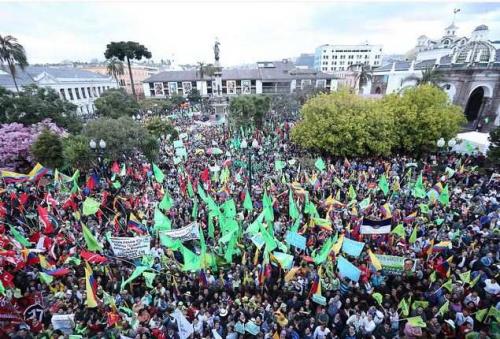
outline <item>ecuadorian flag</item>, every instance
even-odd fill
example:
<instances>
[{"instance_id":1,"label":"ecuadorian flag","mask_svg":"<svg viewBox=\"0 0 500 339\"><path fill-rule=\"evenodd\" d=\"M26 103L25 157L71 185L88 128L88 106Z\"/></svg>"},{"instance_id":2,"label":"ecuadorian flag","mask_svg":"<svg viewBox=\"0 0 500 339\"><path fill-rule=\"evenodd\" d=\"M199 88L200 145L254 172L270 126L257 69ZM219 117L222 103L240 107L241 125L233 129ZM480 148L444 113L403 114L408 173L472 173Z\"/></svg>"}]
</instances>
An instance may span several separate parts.
<instances>
[{"instance_id":1,"label":"ecuadorian flag","mask_svg":"<svg viewBox=\"0 0 500 339\"><path fill-rule=\"evenodd\" d=\"M87 262L86 261L85 274L86 291L87 301L87 307L92 308L97 307L97 294L96 296L97 288L97 283L93 276L93 272L91 268Z\"/></svg>"},{"instance_id":2,"label":"ecuadorian flag","mask_svg":"<svg viewBox=\"0 0 500 339\"><path fill-rule=\"evenodd\" d=\"M11 183L15 183L24 182L31 180L36 181L49 172L49 170L41 165L42 164L37 163L33 169L27 174L16 173L16 172L2 170L0 174L2 178L7 184Z\"/></svg>"},{"instance_id":3,"label":"ecuadorian flag","mask_svg":"<svg viewBox=\"0 0 500 339\"><path fill-rule=\"evenodd\" d=\"M148 233L145 231L143 226L137 218L132 212L129 217L128 224L127 222L128 230L140 235L144 235Z\"/></svg>"}]
</instances>

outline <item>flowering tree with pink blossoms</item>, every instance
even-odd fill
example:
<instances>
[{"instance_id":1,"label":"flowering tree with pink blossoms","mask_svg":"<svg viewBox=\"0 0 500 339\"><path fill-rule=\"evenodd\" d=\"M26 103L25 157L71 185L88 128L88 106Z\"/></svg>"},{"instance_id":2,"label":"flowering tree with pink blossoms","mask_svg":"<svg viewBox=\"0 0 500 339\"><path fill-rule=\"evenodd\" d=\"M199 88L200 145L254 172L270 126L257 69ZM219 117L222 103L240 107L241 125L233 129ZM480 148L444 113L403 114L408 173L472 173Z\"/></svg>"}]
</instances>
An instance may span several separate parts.
<instances>
[{"instance_id":1,"label":"flowering tree with pink blossoms","mask_svg":"<svg viewBox=\"0 0 500 339\"><path fill-rule=\"evenodd\" d=\"M63 137L67 135L66 131L47 119L35 124L28 126L18 123L4 124L0 125L0 168L11 170L29 170L33 164L33 160L30 152L30 148L39 135L44 129L48 129L52 132L57 134Z\"/></svg>"}]
</instances>

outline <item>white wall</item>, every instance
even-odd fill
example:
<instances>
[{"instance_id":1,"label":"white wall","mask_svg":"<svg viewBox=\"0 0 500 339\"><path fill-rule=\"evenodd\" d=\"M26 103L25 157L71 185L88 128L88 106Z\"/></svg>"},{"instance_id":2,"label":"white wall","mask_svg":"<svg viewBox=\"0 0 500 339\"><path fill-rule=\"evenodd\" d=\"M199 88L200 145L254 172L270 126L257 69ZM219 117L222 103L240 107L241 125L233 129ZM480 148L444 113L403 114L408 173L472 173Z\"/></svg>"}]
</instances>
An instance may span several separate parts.
<instances>
[{"instance_id":1,"label":"white wall","mask_svg":"<svg viewBox=\"0 0 500 339\"><path fill-rule=\"evenodd\" d=\"M262 81L260 80L256 80L256 94L262 94Z\"/></svg>"},{"instance_id":2,"label":"white wall","mask_svg":"<svg viewBox=\"0 0 500 339\"><path fill-rule=\"evenodd\" d=\"M143 86L143 90L145 97L151 97L150 89L149 84L149 83L143 83L142 86Z\"/></svg>"}]
</instances>

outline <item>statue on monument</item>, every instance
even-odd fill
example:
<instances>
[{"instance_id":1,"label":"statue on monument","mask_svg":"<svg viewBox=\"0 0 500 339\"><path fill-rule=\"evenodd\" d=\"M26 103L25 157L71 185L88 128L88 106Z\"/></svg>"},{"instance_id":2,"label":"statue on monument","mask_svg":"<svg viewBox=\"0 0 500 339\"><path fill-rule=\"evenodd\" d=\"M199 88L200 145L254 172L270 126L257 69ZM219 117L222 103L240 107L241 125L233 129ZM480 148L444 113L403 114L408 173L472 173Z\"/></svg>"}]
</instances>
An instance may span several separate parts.
<instances>
[{"instance_id":1,"label":"statue on monument","mask_svg":"<svg viewBox=\"0 0 500 339\"><path fill-rule=\"evenodd\" d=\"M213 48L214 52L214 55L216 63L220 62L219 61L219 57L220 49L219 47L220 43L216 38L215 43Z\"/></svg>"}]
</instances>

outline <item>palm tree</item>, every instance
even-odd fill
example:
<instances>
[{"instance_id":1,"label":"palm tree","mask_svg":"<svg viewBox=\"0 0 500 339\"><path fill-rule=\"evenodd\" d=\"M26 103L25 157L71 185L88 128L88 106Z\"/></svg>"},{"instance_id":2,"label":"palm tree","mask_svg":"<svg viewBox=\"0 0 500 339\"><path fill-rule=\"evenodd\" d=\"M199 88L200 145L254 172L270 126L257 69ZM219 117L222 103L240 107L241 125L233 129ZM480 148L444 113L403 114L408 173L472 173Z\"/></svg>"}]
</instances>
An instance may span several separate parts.
<instances>
[{"instance_id":1,"label":"palm tree","mask_svg":"<svg viewBox=\"0 0 500 339\"><path fill-rule=\"evenodd\" d=\"M17 42L17 39L11 35L3 36L0 35L0 63L7 63L8 68L11 75L13 79L17 92L19 92L19 90L16 79L16 65L23 71L28 64L26 54L23 46Z\"/></svg>"},{"instance_id":2,"label":"palm tree","mask_svg":"<svg viewBox=\"0 0 500 339\"><path fill-rule=\"evenodd\" d=\"M372 75L370 67L362 64L356 64L358 65L353 65L351 66L356 66L360 68L356 71L356 77L355 75L356 83L356 87L358 91L358 93L361 92L363 86L365 86L372 77Z\"/></svg>"},{"instance_id":3,"label":"palm tree","mask_svg":"<svg viewBox=\"0 0 500 339\"><path fill-rule=\"evenodd\" d=\"M411 75L403 79L402 82L403 83L407 81L415 81L417 86L427 84L438 85L438 83L442 81L442 77L440 73L437 71L435 67L426 67L422 72L421 76L415 75Z\"/></svg>"},{"instance_id":4,"label":"palm tree","mask_svg":"<svg viewBox=\"0 0 500 339\"><path fill-rule=\"evenodd\" d=\"M118 75L123 75L124 73L124 67L123 62L118 59L114 57L110 59L109 59L107 63L107 74L113 76L113 77L119 86Z\"/></svg>"},{"instance_id":5,"label":"palm tree","mask_svg":"<svg viewBox=\"0 0 500 339\"><path fill-rule=\"evenodd\" d=\"M202 79L205 74L205 63L201 62L198 62L197 65L197 76Z\"/></svg>"}]
</instances>

